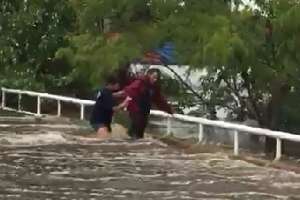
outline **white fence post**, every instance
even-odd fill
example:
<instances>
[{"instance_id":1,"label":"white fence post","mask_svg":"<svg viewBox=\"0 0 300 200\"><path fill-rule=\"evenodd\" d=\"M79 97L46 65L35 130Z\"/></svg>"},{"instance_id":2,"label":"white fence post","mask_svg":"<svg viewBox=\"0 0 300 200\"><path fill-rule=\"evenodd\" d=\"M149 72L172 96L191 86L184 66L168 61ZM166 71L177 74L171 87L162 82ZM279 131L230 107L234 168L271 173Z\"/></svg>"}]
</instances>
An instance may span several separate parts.
<instances>
[{"instance_id":1,"label":"white fence post","mask_svg":"<svg viewBox=\"0 0 300 200\"><path fill-rule=\"evenodd\" d=\"M21 103L22 95L20 92L18 95L18 111L21 111Z\"/></svg>"},{"instance_id":2,"label":"white fence post","mask_svg":"<svg viewBox=\"0 0 300 200\"><path fill-rule=\"evenodd\" d=\"M41 115L41 97L39 96L37 96L37 115Z\"/></svg>"},{"instance_id":3,"label":"white fence post","mask_svg":"<svg viewBox=\"0 0 300 200\"><path fill-rule=\"evenodd\" d=\"M60 117L61 115L61 102L59 99L57 102L57 116Z\"/></svg>"},{"instance_id":4,"label":"white fence post","mask_svg":"<svg viewBox=\"0 0 300 200\"><path fill-rule=\"evenodd\" d=\"M81 104L81 108L80 119L83 120L84 118L84 104Z\"/></svg>"},{"instance_id":5,"label":"white fence post","mask_svg":"<svg viewBox=\"0 0 300 200\"><path fill-rule=\"evenodd\" d=\"M234 155L237 156L238 156L239 152L239 141L238 134L239 134L237 130L235 130L234 133Z\"/></svg>"},{"instance_id":6,"label":"white fence post","mask_svg":"<svg viewBox=\"0 0 300 200\"><path fill-rule=\"evenodd\" d=\"M280 159L282 154L282 140L278 138L276 138L276 152L275 161L281 160Z\"/></svg>"},{"instance_id":7,"label":"white fence post","mask_svg":"<svg viewBox=\"0 0 300 200\"><path fill-rule=\"evenodd\" d=\"M198 128L199 129L198 132L199 130L198 139L199 144L203 139L203 124L199 123Z\"/></svg>"},{"instance_id":8,"label":"white fence post","mask_svg":"<svg viewBox=\"0 0 300 200\"><path fill-rule=\"evenodd\" d=\"M199 127L198 139L200 143L203 139L203 126L210 126L228 129L233 130L234 134L234 155L239 155L239 132L247 132L253 134L276 138L277 142L276 147L276 153L275 160L279 160L282 156L282 140L287 140L295 142L300 142L300 136L298 135L280 131L274 131L266 129L255 127L250 127L245 125L241 125L227 122L219 121L215 121L202 118L189 116L178 114L174 114L172 117L160 111L151 110L152 114L164 117L168 116L167 117L167 134L170 135L172 126L171 128L172 118L189 122L197 123ZM83 120L85 116L85 106L89 106L94 105L95 101L86 100L82 100L74 98L56 95L45 93L41 93L30 91L23 91L19 90L2 88L2 100L1 105L2 109L22 112L28 114L41 115L41 98L52 99L56 99L58 103L57 111L57 115L60 116L61 114L61 102L69 102L74 103L81 106L80 117ZM32 112L23 111L21 105L22 95L27 95L37 97L37 108L36 112L32 113ZM6 93L11 93L18 94L18 109L6 107Z\"/></svg>"},{"instance_id":9,"label":"white fence post","mask_svg":"<svg viewBox=\"0 0 300 200\"><path fill-rule=\"evenodd\" d=\"M171 135L171 117L167 117L167 134L168 136Z\"/></svg>"},{"instance_id":10,"label":"white fence post","mask_svg":"<svg viewBox=\"0 0 300 200\"><path fill-rule=\"evenodd\" d=\"M5 108L6 104L5 102L6 100L5 94L6 96L6 94L4 90L2 90L2 108Z\"/></svg>"}]
</instances>

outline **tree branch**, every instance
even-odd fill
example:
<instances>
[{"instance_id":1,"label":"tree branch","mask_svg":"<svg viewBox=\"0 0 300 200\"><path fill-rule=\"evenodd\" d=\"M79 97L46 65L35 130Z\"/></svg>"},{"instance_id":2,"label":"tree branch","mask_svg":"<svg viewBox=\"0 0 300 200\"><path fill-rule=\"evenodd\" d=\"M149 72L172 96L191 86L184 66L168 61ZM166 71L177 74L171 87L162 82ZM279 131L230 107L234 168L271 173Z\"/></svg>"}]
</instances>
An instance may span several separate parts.
<instances>
[{"instance_id":1,"label":"tree branch","mask_svg":"<svg viewBox=\"0 0 300 200\"><path fill-rule=\"evenodd\" d=\"M204 104L209 106L211 104L207 101L199 94L188 84L183 80L179 74L170 67L167 65L162 65L166 68L173 73L180 82L189 90Z\"/></svg>"}]
</instances>

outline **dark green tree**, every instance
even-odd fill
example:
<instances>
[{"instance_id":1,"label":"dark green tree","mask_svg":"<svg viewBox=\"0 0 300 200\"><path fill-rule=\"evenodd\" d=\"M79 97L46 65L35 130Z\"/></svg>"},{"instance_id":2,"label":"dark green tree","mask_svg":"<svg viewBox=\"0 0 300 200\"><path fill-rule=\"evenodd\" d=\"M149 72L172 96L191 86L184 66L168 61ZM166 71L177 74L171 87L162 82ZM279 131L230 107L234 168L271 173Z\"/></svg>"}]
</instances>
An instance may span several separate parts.
<instances>
[{"instance_id":1,"label":"dark green tree","mask_svg":"<svg viewBox=\"0 0 300 200\"><path fill-rule=\"evenodd\" d=\"M49 73L54 69L46 69L57 67L53 63L55 53L57 49L66 45L65 34L74 30L74 22L75 16L72 9L69 5L67 1L62 1L56 0L46 1L30 0L26 1L8 0L2 0L0 4L0 56L1 84L9 87L13 87L31 89L43 89L46 82L53 84L63 84L65 78L61 77L65 70L61 68L56 68L56 72L63 72L61 73ZM59 78L54 76L60 76Z\"/></svg>"}]
</instances>

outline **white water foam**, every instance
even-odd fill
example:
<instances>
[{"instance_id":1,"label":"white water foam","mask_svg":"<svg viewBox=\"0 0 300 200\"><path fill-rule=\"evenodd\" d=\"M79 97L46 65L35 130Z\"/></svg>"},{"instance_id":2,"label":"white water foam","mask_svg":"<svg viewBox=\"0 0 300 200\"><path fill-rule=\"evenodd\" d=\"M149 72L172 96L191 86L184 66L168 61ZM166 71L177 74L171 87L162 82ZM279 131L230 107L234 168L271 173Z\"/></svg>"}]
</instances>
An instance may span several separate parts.
<instances>
[{"instance_id":1,"label":"white water foam","mask_svg":"<svg viewBox=\"0 0 300 200\"><path fill-rule=\"evenodd\" d=\"M133 146L148 145L146 146L156 145L160 147L166 147L167 145L155 139L149 138L134 141L126 139L114 138L114 137L107 140L101 140L95 137L90 137L78 136L69 134L59 131L49 131L41 132L35 133L37 132L26 134L17 134L9 131L0 133L0 146L39 146L46 145L67 144L71 144L94 145L98 145L100 144L106 146L124 145L129 146Z\"/></svg>"},{"instance_id":2,"label":"white water foam","mask_svg":"<svg viewBox=\"0 0 300 200\"><path fill-rule=\"evenodd\" d=\"M63 144L74 143L74 137L72 140L72 136L68 136L65 134L61 132L55 131L48 131L47 133L33 134L15 134L11 133L11 134L0 135L0 146L35 146L44 145L59 144Z\"/></svg>"}]
</instances>

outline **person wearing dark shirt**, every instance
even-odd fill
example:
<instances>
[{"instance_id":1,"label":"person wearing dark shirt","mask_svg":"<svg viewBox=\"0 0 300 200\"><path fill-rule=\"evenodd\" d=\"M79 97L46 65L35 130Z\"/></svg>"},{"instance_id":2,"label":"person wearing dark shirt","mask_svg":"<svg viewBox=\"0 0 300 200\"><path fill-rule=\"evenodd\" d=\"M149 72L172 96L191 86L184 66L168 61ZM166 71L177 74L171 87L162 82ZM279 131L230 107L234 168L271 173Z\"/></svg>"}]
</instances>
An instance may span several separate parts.
<instances>
[{"instance_id":1,"label":"person wearing dark shirt","mask_svg":"<svg viewBox=\"0 0 300 200\"><path fill-rule=\"evenodd\" d=\"M112 94L120 88L119 84L116 78L114 77L109 77L106 82L106 83L105 87L99 90L96 97L96 102L93 108L92 113L90 119L90 123L97 133L97 137L102 138L108 138L110 134L111 130L111 124L114 111L121 110L119 109L125 108L130 100L130 98L126 98L123 102L116 106L116 102Z\"/></svg>"},{"instance_id":2,"label":"person wearing dark shirt","mask_svg":"<svg viewBox=\"0 0 300 200\"><path fill-rule=\"evenodd\" d=\"M171 114L173 113L171 108L165 99L161 94L160 89L158 82L160 78L160 70L153 68L148 70L145 76L141 76L132 82L122 90L118 92L114 93L114 96L119 97L130 97L131 99L128 105L127 109L129 113L129 116L131 120L131 124L128 133L131 138L135 139L139 139L144 137L144 132L147 125L151 107L153 102L160 110L166 111L166 112Z\"/></svg>"}]
</instances>

